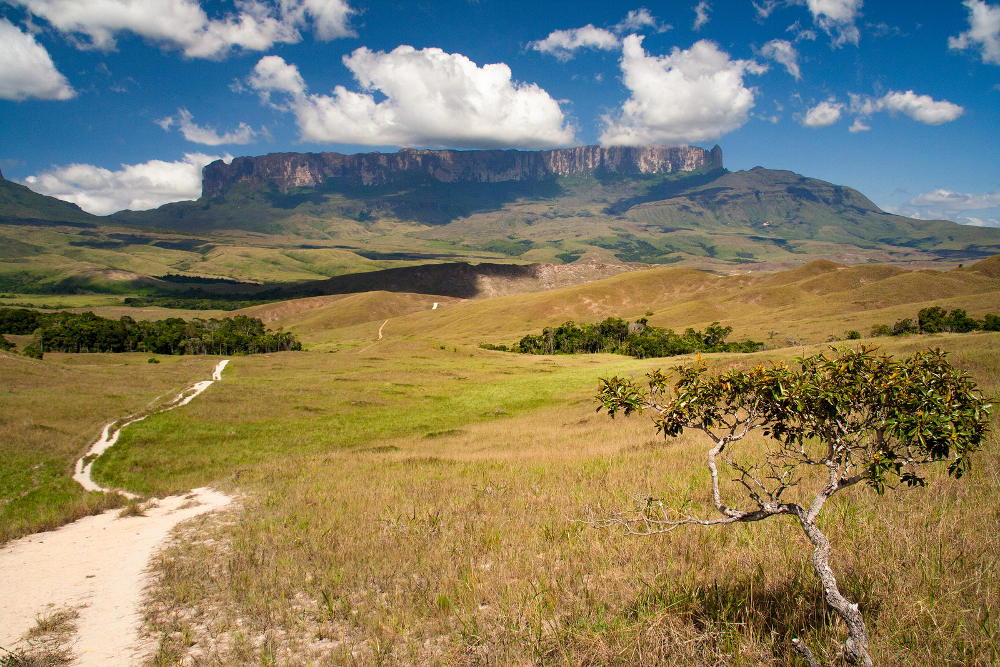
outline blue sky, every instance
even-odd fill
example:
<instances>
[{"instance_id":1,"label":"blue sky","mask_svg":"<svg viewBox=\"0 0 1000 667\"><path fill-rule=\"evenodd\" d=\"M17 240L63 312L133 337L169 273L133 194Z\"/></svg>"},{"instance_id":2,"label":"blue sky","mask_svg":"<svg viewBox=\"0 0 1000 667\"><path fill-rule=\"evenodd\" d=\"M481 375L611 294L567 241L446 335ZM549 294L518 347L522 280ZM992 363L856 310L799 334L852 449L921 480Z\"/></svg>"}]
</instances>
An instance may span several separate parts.
<instances>
[{"instance_id":1,"label":"blue sky","mask_svg":"<svg viewBox=\"0 0 1000 667\"><path fill-rule=\"evenodd\" d=\"M722 145L728 169L781 168L856 188L887 210L923 217L944 217L969 224L1000 224L1000 3L983 0L666 0L658 2L462 0L0 0L0 167L6 177L100 213L198 197L201 166L212 158L289 151L393 151L401 147L536 148L598 143Z\"/></svg>"}]
</instances>

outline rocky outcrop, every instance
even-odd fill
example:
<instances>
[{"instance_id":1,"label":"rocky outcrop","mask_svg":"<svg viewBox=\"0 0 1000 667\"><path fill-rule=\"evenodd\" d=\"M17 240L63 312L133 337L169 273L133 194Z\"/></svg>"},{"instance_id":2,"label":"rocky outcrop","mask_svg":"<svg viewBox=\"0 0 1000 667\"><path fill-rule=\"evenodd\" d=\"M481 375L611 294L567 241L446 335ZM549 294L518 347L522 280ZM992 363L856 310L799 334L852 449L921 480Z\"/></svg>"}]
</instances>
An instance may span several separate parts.
<instances>
[{"instance_id":1,"label":"rocky outcrop","mask_svg":"<svg viewBox=\"0 0 1000 667\"><path fill-rule=\"evenodd\" d=\"M362 186L397 184L429 179L447 183L468 182L483 183L540 180L561 176L600 174L639 175L722 168L722 153L718 145L709 151L698 147L612 147L585 146L543 151L491 150L472 151L404 149L396 153L374 153L347 155L336 153L278 153L255 157L240 157L227 164L220 160L207 165L203 172L203 197L218 197L236 185L246 185L252 188L274 188L284 193L299 187L315 187L327 184Z\"/></svg>"}]
</instances>

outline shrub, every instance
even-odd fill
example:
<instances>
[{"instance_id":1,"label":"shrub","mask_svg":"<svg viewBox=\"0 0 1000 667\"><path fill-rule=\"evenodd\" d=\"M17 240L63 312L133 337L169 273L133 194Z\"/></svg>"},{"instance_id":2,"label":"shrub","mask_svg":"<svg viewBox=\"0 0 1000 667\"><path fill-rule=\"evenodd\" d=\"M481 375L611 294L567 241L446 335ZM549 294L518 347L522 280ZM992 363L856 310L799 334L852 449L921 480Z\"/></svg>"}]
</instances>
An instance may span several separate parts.
<instances>
[{"instance_id":1,"label":"shrub","mask_svg":"<svg viewBox=\"0 0 1000 667\"><path fill-rule=\"evenodd\" d=\"M27 357L40 360L43 359L43 351L41 346L36 342L34 341L24 346L22 350L22 354Z\"/></svg>"},{"instance_id":2,"label":"shrub","mask_svg":"<svg viewBox=\"0 0 1000 667\"><path fill-rule=\"evenodd\" d=\"M648 389L621 377L601 378L597 400L613 419L617 412L652 410L657 431L671 438L690 428L704 432L712 442L707 456L713 505L720 516L708 519L687 515L687 507L669 508L666 501L649 497L633 510L591 521L600 526L619 526L634 534L664 533L683 525L713 525L754 522L781 515L794 516L813 547L812 561L827 603L849 630L844 653L847 662L871 665L866 626L858 606L843 595L829 561L832 546L819 525L818 517L830 496L863 482L880 495L896 485L925 486L924 468L946 460L948 472L958 479L970 468L969 456L980 447L989 427L989 406L974 382L948 362L941 351L921 351L900 361L878 353L875 347L862 347L857 350L841 349L832 357L822 354L797 359L792 368L782 362L746 370L733 370L715 377L707 376L704 363L676 370L680 377L670 388L667 376L657 370L648 374ZM760 429L767 438L763 457L757 448L741 441L752 431ZM720 465L737 483L729 488L720 486ZM809 649L795 640L796 648L814 665Z\"/></svg>"},{"instance_id":3,"label":"shrub","mask_svg":"<svg viewBox=\"0 0 1000 667\"><path fill-rule=\"evenodd\" d=\"M891 329L887 325L883 324L876 324L871 329L870 336L873 337L887 336L892 335Z\"/></svg>"}]
</instances>

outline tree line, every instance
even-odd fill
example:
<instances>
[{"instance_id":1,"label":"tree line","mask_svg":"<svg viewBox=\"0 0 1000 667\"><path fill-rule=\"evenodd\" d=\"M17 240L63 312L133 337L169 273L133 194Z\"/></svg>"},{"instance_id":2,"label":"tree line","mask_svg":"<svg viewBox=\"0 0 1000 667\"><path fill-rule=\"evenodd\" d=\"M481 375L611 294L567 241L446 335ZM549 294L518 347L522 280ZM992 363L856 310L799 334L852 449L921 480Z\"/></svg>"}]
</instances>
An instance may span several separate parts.
<instances>
[{"instance_id":1,"label":"tree line","mask_svg":"<svg viewBox=\"0 0 1000 667\"><path fill-rule=\"evenodd\" d=\"M163 354L226 354L275 352L301 349L301 344L291 333L267 329L260 319L241 315L220 319L195 319L188 321L176 317L155 321L138 321L127 315L117 320L100 317L91 312L77 314L68 312L42 313L26 309L0 308L0 334L34 334L31 343L26 347L38 352L147 352Z\"/></svg>"},{"instance_id":2,"label":"tree line","mask_svg":"<svg viewBox=\"0 0 1000 667\"><path fill-rule=\"evenodd\" d=\"M481 348L530 354L618 353L639 358L673 356L697 352L753 352L763 349L763 343L755 341L731 342L725 341L733 330L730 326L721 326L719 322L714 322L701 332L689 327L682 335L670 329L649 325L647 318L641 318L632 323L619 318L610 317L598 323L580 324L568 321L557 327L545 327L541 334L529 334L511 346L482 343Z\"/></svg>"},{"instance_id":3,"label":"tree line","mask_svg":"<svg viewBox=\"0 0 1000 667\"><path fill-rule=\"evenodd\" d=\"M1000 331L1000 315L988 312L982 320L969 317L964 309L954 309L949 312L937 306L920 309L916 319L904 318L896 321L893 325L877 324L871 327L870 337L908 335L908 334L957 333L966 333L976 331ZM847 338L860 338L858 331L848 331Z\"/></svg>"}]
</instances>

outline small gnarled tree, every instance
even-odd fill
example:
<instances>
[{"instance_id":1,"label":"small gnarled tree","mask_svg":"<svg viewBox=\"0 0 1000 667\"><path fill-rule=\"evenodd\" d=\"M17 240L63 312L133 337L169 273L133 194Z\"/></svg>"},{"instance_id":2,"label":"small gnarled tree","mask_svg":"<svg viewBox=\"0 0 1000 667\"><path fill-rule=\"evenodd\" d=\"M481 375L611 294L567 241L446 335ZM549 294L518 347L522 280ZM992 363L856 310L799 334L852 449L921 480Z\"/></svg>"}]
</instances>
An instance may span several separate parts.
<instances>
[{"instance_id":1,"label":"small gnarled tree","mask_svg":"<svg viewBox=\"0 0 1000 667\"><path fill-rule=\"evenodd\" d=\"M863 482L882 495L887 487L925 485L924 468L931 463L947 461L947 472L958 478L969 468L969 455L979 447L988 429L988 405L972 379L949 363L941 351L921 351L899 361L866 346L796 359L792 366L782 362L710 376L702 362L676 369L679 377L671 388L668 376L657 370L648 374L648 388L624 377L601 378L597 399L610 416L652 410L657 431L675 437L687 428L703 431L712 441L707 457L713 503L720 516L711 519L679 515L665 508L662 501L650 499L637 508L594 520L600 526L620 525L633 534L658 534L688 524L711 525L758 521L777 515L793 515L813 546L812 561L827 603L849 629L843 656L851 664L872 665L867 630L859 606L843 596L829 562L831 544L816 522L828 498L844 489ZM730 492L739 498L724 498L720 483L720 464L735 472ZM739 442L758 428L766 436L764 448ZM805 644L795 640L796 649L812 664L816 664Z\"/></svg>"}]
</instances>

